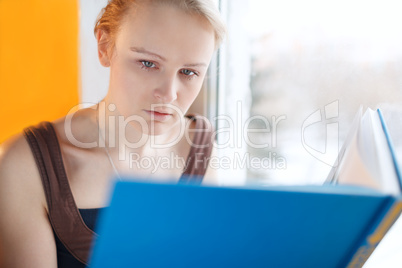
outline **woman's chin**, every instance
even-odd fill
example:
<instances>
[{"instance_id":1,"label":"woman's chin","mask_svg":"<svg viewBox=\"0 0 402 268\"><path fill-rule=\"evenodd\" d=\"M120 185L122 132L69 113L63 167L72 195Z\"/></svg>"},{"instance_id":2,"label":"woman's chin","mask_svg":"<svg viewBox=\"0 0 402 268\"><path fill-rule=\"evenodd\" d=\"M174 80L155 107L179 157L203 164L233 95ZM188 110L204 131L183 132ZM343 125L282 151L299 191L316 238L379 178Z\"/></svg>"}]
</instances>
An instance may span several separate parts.
<instances>
[{"instance_id":1,"label":"woman's chin","mask_svg":"<svg viewBox=\"0 0 402 268\"><path fill-rule=\"evenodd\" d=\"M178 136L181 133L180 129L181 125L180 122L168 122L170 123L162 122L152 122L151 121L150 126L148 133L144 133L146 134L154 136L158 136L165 135L171 136L172 134L176 134L176 132Z\"/></svg>"}]
</instances>

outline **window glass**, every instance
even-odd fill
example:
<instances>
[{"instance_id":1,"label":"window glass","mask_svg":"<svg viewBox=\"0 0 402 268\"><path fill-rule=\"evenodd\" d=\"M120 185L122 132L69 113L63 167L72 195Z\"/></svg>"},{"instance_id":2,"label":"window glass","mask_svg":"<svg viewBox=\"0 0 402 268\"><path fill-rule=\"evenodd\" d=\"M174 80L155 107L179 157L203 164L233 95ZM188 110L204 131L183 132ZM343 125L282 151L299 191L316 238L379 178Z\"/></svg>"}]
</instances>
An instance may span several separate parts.
<instances>
[{"instance_id":1,"label":"window glass","mask_svg":"<svg viewBox=\"0 0 402 268\"><path fill-rule=\"evenodd\" d=\"M282 1L251 0L247 1L222 1L226 6L229 34L224 47L225 58L220 67L225 69L221 78L226 81L220 89L226 92L219 97L223 107L220 112L235 117L240 105L243 110L242 124L250 130L243 135L242 154L248 154L247 178L249 183L274 184L315 183L323 181L336 158L338 150L344 140L353 118L359 107L398 106L402 99L402 18L399 14L398 1L366 1L360 0L308 1L286 0Z\"/></svg>"}]
</instances>

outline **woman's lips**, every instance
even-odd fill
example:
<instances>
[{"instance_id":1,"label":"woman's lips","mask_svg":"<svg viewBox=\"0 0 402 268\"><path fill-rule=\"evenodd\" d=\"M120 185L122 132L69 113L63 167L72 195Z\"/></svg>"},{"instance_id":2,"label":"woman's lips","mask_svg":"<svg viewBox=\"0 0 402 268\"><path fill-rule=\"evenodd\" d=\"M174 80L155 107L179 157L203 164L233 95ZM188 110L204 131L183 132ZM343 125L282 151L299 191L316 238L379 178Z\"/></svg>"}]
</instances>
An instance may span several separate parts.
<instances>
[{"instance_id":1,"label":"woman's lips","mask_svg":"<svg viewBox=\"0 0 402 268\"><path fill-rule=\"evenodd\" d=\"M149 110L144 110L149 116L150 114L151 120L163 122L169 120L172 116L172 114L164 112L161 112Z\"/></svg>"}]
</instances>

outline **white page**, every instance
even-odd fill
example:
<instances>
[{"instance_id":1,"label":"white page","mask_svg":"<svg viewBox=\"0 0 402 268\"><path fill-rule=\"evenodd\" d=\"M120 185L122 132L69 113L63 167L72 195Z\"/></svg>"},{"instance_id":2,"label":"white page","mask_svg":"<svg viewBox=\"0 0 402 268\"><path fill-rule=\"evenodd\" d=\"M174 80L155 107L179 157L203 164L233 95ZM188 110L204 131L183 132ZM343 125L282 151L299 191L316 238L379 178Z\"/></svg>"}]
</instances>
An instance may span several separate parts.
<instances>
[{"instance_id":1,"label":"white page","mask_svg":"<svg viewBox=\"0 0 402 268\"><path fill-rule=\"evenodd\" d=\"M370 109L369 108L359 120L355 120L350 133L339 155L340 162L339 166L332 171L328 179L333 182L344 184L358 185L372 188L385 193L396 195L400 194L400 188L389 146L377 112ZM360 110L357 116L361 115Z\"/></svg>"}]
</instances>

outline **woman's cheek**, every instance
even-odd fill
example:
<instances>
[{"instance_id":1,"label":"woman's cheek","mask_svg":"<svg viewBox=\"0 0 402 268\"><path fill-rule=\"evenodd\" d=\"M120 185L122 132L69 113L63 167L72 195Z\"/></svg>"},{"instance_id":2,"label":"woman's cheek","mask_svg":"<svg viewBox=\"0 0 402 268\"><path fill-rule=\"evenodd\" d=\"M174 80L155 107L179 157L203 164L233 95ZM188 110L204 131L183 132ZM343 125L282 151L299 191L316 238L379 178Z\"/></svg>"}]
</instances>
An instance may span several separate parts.
<instances>
[{"instance_id":1,"label":"woman's cheek","mask_svg":"<svg viewBox=\"0 0 402 268\"><path fill-rule=\"evenodd\" d=\"M124 90L124 92L129 94L131 92L137 87L141 86L147 79L144 79L143 74L138 73L138 71L130 69L126 69L120 73L120 76L121 86Z\"/></svg>"},{"instance_id":2,"label":"woman's cheek","mask_svg":"<svg viewBox=\"0 0 402 268\"><path fill-rule=\"evenodd\" d=\"M186 110L189 108L194 101L198 95L201 89L202 83L200 84L194 85L190 88L187 88L182 94L182 100L181 100Z\"/></svg>"}]
</instances>

